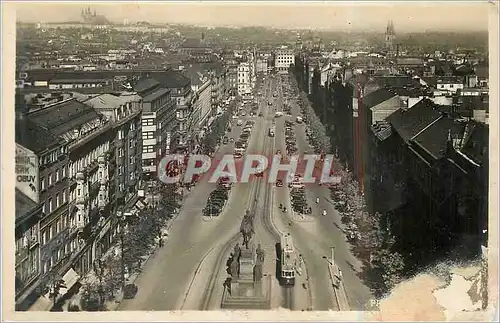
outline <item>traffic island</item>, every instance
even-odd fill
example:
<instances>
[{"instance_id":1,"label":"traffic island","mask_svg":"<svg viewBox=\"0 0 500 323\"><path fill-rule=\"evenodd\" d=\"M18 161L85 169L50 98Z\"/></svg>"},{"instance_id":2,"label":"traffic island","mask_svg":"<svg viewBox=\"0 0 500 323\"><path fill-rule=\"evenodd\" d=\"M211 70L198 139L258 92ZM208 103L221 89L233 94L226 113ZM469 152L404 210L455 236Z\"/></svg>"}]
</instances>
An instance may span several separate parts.
<instances>
[{"instance_id":1,"label":"traffic island","mask_svg":"<svg viewBox=\"0 0 500 323\"><path fill-rule=\"evenodd\" d=\"M350 309L342 277L342 273L336 264L329 261L328 266L329 274L332 286L334 290L334 294L336 299L336 303L338 304L338 311L349 311Z\"/></svg>"}]
</instances>

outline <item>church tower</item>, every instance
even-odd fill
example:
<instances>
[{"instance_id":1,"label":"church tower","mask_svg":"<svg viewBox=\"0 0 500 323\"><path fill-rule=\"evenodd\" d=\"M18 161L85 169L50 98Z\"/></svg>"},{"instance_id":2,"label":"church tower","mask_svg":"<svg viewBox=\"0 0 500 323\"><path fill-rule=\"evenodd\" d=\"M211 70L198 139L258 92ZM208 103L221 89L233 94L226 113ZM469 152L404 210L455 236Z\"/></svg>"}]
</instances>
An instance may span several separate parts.
<instances>
[{"instance_id":1,"label":"church tower","mask_svg":"<svg viewBox=\"0 0 500 323\"><path fill-rule=\"evenodd\" d=\"M394 50L394 46L395 36L396 38L394 27L392 19L391 21L389 21L386 29L385 38L385 45L387 50L392 51Z\"/></svg>"}]
</instances>

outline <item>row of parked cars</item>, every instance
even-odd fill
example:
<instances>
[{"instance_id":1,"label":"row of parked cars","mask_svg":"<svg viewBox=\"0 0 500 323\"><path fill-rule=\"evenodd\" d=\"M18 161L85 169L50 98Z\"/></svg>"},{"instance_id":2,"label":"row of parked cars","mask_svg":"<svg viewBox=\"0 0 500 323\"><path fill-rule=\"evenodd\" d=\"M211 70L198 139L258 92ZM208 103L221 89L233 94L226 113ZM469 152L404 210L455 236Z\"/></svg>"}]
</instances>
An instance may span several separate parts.
<instances>
[{"instance_id":1,"label":"row of parked cars","mask_svg":"<svg viewBox=\"0 0 500 323\"><path fill-rule=\"evenodd\" d=\"M305 214L310 214L312 210L312 208L308 205L306 195L305 188L303 185L302 187L294 188L290 191L291 201L292 208L294 212Z\"/></svg>"},{"instance_id":2,"label":"row of parked cars","mask_svg":"<svg viewBox=\"0 0 500 323\"><path fill-rule=\"evenodd\" d=\"M239 138L235 143L235 148L233 154L234 158L241 158L245 152L248 145L248 141L249 139L255 122L252 120L247 120L243 126L242 124L242 131Z\"/></svg>"},{"instance_id":3,"label":"row of parked cars","mask_svg":"<svg viewBox=\"0 0 500 323\"><path fill-rule=\"evenodd\" d=\"M298 150L296 144L296 139L295 134L293 128L293 122L286 119L285 124L285 138L286 150L288 155L292 155L296 154Z\"/></svg>"},{"instance_id":4,"label":"row of parked cars","mask_svg":"<svg viewBox=\"0 0 500 323\"><path fill-rule=\"evenodd\" d=\"M223 209L227 202L231 185L229 178L223 178L219 180L219 181L215 190L212 191L207 199L207 203L203 211L203 215L211 217L218 216L220 215Z\"/></svg>"}]
</instances>

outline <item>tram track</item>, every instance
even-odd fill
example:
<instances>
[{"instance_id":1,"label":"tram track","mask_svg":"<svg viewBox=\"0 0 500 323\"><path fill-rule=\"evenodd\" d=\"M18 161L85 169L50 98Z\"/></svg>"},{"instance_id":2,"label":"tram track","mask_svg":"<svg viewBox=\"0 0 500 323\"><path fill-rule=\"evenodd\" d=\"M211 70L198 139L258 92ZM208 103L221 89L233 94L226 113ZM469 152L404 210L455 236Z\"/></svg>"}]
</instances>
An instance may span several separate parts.
<instances>
[{"instance_id":1,"label":"tram track","mask_svg":"<svg viewBox=\"0 0 500 323\"><path fill-rule=\"evenodd\" d=\"M217 257L214 269L211 273L207 284L203 294L200 310L208 310L210 305L211 300L215 289L219 274L221 270L221 267L225 265L225 259L229 254L232 247L240 240L242 236L241 232L238 232L230 238L227 242L222 245L219 253ZM262 184L262 180L256 180L252 186L248 204L246 204L250 206L248 209L251 214L256 214L257 205L260 189L260 185ZM262 148L264 152L266 149L267 143L267 139L264 139L264 145ZM254 227L255 225L255 217L254 219Z\"/></svg>"}]
</instances>

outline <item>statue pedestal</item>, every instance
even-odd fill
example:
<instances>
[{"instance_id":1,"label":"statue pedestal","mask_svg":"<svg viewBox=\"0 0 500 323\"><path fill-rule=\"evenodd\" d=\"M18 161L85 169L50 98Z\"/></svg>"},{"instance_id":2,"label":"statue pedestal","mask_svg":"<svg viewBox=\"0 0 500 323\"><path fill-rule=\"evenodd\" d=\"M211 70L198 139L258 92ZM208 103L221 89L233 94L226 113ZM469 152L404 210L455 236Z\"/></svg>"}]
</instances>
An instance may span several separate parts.
<instances>
[{"instance_id":1,"label":"statue pedestal","mask_svg":"<svg viewBox=\"0 0 500 323\"><path fill-rule=\"evenodd\" d=\"M231 294L225 289L221 305L221 309L251 309L262 310L271 308L271 292L272 276L266 276L259 282L255 282L252 280L243 280L239 279L236 283L231 283Z\"/></svg>"}]
</instances>

